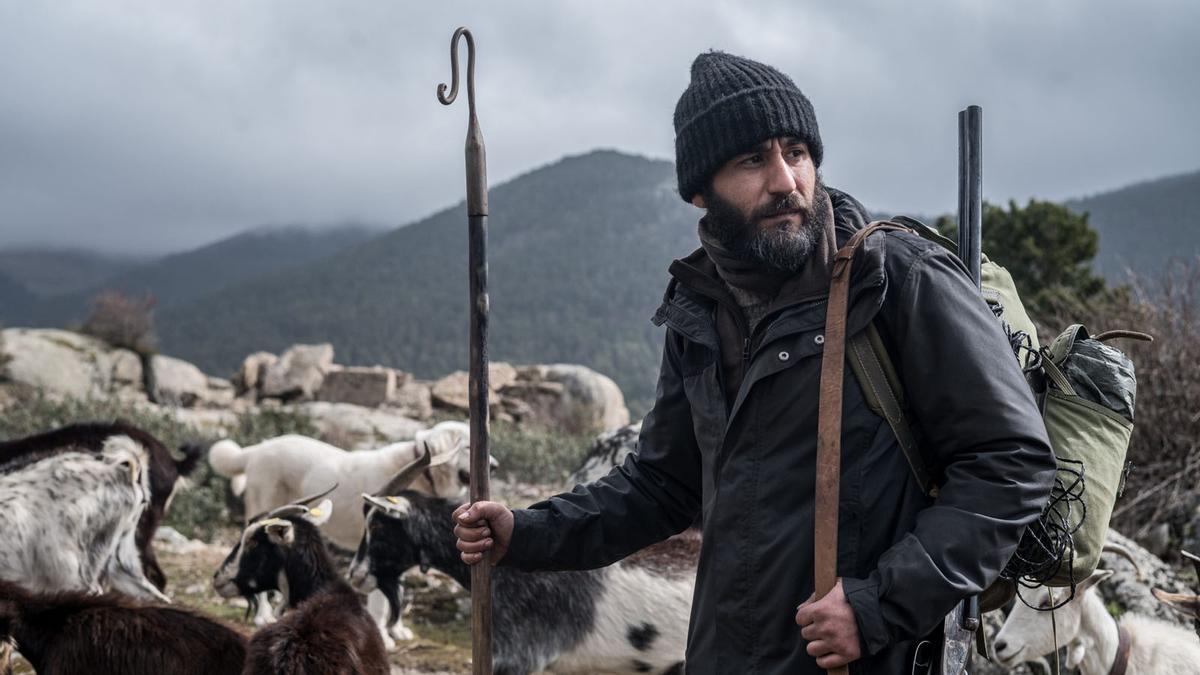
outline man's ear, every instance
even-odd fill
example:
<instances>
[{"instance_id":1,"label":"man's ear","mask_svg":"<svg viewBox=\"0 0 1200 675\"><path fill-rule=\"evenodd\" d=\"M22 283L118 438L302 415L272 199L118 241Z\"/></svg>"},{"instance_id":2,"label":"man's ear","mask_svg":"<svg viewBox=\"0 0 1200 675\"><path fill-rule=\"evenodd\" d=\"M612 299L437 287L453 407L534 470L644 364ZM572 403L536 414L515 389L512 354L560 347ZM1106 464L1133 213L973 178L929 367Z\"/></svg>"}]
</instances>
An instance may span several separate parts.
<instances>
[{"instance_id":1,"label":"man's ear","mask_svg":"<svg viewBox=\"0 0 1200 675\"><path fill-rule=\"evenodd\" d=\"M695 206L702 209L707 209L707 205L706 202L701 194L697 193L691 200L691 203Z\"/></svg>"}]
</instances>

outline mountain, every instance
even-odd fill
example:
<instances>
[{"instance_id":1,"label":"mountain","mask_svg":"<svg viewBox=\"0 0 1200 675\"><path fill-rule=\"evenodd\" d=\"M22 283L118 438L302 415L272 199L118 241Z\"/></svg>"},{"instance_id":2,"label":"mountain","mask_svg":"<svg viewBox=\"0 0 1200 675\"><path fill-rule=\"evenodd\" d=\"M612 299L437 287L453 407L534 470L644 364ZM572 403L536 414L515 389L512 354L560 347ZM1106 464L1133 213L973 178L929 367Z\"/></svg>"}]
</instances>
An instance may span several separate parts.
<instances>
[{"instance_id":1,"label":"mountain","mask_svg":"<svg viewBox=\"0 0 1200 675\"><path fill-rule=\"evenodd\" d=\"M23 311L34 302L35 297L27 288L4 273L0 271L0 312L13 311Z\"/></svg>"},{"instance_id":2,"label":"mountain","mask_svg":"<svg viewBox=\"0 0 1200 675\"><path fill-rule=\"evenodd\" d=\"M1090 213L1089 224L1100 234L1100 249L1095 265L1097 272L1112 282L1127 281L1126 268L1141 276L1155 275L1170 258L1188 258L1200 255L1200 171L1140 183L1089 197L1069 201L1065 204L1074 211Z\"/></svg>"},{"instance_id":3,"label":"mountain","mask_svg":"<svg viewBox=\"0 0 1200 675\"><path fill-rule=\"evenodd\" d=\"M666 289L668 262L695 249L697 212L676 194L674 167L670 163L609 151L599 151L553 163L491 189L488 251L491 318L489 349L491 359L525 363L571 362L584 364L614 378L635 408L652 398L661 354L662 333L648 321ZM232 371L245 355L260 349L277 352L296 342L333 342L340 363L391 365L429 378L467 367L468 306L466 212L462 204L297 270L233 287L157 313L161 348L220 375Z\"/></svg>"},{"instance_id":4,"label":"mountain","mask_svg":"<svg viewBox=\"0 0 1200 675\"><path fill-rule=\"evenodd\" d=\"M365 241L379 232L363 226L349 225L320 229L298 226L263 227L230 237L205 246L120 270L115 274L93 282L89 287L41 300L35 310L17 318L23 323L58 326L80 321L86 316L92 298L102 290L117 290L132 296L154 296L160 309L191 301L217 290L296 266L304 265L346 247ZM13 318L4 318L10 323L16 323Z\"/></svg>"},{"instance_id":5,"label":"mountain","mask_svg":"<svg viewBox=\"0 0 1200 675\"><path fill-rule=\"evenodd\" d=\"M82 250L22 247L0 250L0 273L19 283L36 296L50 296L82 291L110 277L115 276L146 262L142 259L111 256Z\"/></svg>"}]
</instances>

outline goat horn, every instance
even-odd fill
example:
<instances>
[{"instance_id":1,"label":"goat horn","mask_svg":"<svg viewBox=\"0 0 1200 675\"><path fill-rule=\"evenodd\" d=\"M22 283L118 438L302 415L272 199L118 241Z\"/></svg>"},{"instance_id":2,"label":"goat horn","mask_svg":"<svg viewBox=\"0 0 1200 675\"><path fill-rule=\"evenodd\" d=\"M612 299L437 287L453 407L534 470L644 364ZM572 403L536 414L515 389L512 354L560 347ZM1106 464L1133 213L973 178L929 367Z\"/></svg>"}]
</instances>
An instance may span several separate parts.
<instances>
[{"instance_id":1,"label":"goat horn","mask_svg":"<svg viewBox=\"0 0 1200 675\"><path fill-rule=\"evenodd\" d=\"M421 456L403 467L375 496L384 497L397 494L404 489L423 471L431 465L431 452L427 444L423 443L424 451Z\"/></svg>"},{"instance_id":2,"label":"goat horn","mask_svg":"<svg viewBox=\"0 0 1200 675\"><path fill-rule=\"evenodd\" d=\"M1144 575L1141 567L1131 551L1123 545L1111 542L1106 542L1102 548L1103 552L1113 553L1122 557L1128 560L1134 569L1138 580L1140 581L1144 580Z\"/></svg>"},{"instance_id":3,"label":"goat horn","mask_svg":"<svg viewBox=\"0 0 1200 675\"><path fill-rule=\"evenodd\" d=\"M1200 578L1200 557L1187 551L1181 550L1181 555L1186 559L1191 561L1195 569L1198 578Z\"/></svg>"},{"instance_id":4,"label":"goat horn","mask_svg":"<svg viewBox=\"0 0 1200 675\"><path fill-rule=\"evenodd\" d=\"M304 497L292 503L278 507L274 509L260 513L249 519L248 523L257 522L266 518L279 518L297 515L302 515L308 512L307 504L322 498L330 494L338 487L338 483L335 482L332 486L319 493Z\"/></svg>"}]
</instances>

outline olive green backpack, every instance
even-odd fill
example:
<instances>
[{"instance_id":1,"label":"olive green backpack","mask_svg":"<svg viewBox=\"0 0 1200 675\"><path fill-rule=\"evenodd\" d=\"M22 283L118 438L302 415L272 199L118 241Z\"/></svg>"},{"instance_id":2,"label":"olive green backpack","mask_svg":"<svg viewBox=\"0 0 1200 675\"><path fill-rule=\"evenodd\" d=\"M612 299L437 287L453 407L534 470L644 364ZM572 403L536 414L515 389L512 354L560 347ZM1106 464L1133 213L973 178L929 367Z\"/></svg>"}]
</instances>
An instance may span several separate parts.
<instances>
[{"instance_id":1,"label":"olive green backpack","mask_svg":"<svg viewBox=\"0 0 1200 675\"><path fill-rule=\"evenodd\" d=\"M1010 273L983 255L981 267L981 293L1006 332L1038 402L1058 465L1055 487L1039 521L1031 525L1001 578L1028 586L1072 587L1092 574L1098 564L1115 501L1122 488L1126 469L1126 455L1133 426L1133 411L1136 387L1132 362L1121 351L1102 343L1107 339L1120 337L1148 340L1148 335L1127 331L1114 331L1091 336L1081 324L1071 325L1046 348L1039 345L1036 328L1022 304ZM906 411L903 387L878 330L872 325L847 341L847 357L870 408L888 421L919 485L931 496L937 496L937 476L923 456ZM957 244L915 219L900 216L891 220L957 254Z\"/></svg>"}]
</instances>

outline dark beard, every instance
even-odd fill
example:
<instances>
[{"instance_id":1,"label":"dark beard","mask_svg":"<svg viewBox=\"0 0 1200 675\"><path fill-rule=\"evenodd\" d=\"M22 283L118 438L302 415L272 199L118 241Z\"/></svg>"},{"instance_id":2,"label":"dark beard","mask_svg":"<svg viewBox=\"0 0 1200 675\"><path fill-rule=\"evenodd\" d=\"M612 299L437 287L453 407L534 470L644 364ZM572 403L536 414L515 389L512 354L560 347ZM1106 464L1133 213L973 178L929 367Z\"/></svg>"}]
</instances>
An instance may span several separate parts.
<instances>
[{"instance_id":1,"label":"dark beard","mask_svg":"<svg viewBox=\"0 0 1200 675\"><path fill-rule=\"evenodd\" d=\"M734 205L715 194L711 188L702 193L708 211L699 224L704 232L738 257L764 267L769 271L792 274L798 272L820 243L822 234L831 225L832 215L825 187L818 176L814 188L813 199L809 205L804 205L798 192L794 192L776 202L758 208L748 217ZM802 219L798 228L780 227L761 228L760 224L764 219L797 212Z\"/></svg>"}]
</instances>

